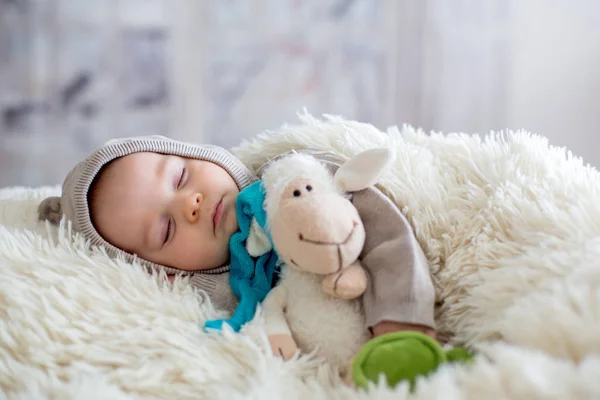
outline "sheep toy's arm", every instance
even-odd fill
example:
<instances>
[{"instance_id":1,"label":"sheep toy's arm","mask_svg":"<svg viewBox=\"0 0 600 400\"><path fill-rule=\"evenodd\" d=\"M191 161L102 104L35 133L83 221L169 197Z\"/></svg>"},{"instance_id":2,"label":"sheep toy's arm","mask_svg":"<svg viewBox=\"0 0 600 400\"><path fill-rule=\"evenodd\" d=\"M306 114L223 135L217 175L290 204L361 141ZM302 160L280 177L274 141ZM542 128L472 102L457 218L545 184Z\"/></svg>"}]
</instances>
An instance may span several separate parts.
<instances>
[{"instance_id":1,"label":"sheep toy's arm","mask_svg":"<svg viewBox=\"0 0 600 400\"><path fill-rule=\"evenodd\" d=\"M270 346L274 355L289 359L295 354L297 347L293 338L284 313L287 297L287 288L281 283L271 290L265 299L262 304ZM260 227L254 218L251 223L249 236L245 246L250 256L257 257L271 250L272 246L266 234Z\"/></svg>"},{"instance_id":2,"label":"sheep toy's arm","mask_svg":"<svg viewBox=\"0 0 600 400\"><path fill-rule=\"evenodd\" d=\"M253 218L250 227L250 231L246 243L246 249L249 255L253 257L258 257L266 253L272 249L272 245L263 229L261 228L259 224L255 218Z\"/></svg>"},{"instance_id":3,"label":"sheep toy's arm","mask_svg":"<svg viewBox=\"0 0 600 400\"><path fill-rule=\"evenodd\" d=\"M297 346L293 338L288 324L284 312L287 300L287 290L285 286L280 284L270 291L262 305L269 341L273 354L281 356L285 359L291 358L296 352Z\"/></svg>"}]
</instances>

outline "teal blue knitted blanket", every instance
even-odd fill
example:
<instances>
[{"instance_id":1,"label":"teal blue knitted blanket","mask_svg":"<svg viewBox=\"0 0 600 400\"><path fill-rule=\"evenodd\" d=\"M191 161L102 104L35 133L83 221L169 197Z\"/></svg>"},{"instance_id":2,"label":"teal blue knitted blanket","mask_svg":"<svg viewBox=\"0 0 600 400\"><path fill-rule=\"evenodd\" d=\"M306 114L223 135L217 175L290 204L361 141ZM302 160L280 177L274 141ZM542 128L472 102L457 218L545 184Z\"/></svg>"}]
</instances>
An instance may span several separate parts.
<instances>
[{"instance_id":1,"label":"teal blue knitted blanket","mask_svg":"<svg viewBox=\"0 0 600 400\"><path fill-rule=\"evenodd\" d=\"M272 250L256 258L251 257L246 250L245 243L249 235L251 222L255 217L260 227L266 232L272 246L272 241L269 233L266 228L266 213L263 207L265 196L264 188L260 180L241 191L236 200L236 209L239 226L239 230L230 238L230 284L233 292L239 300L238 306L230 319L210 320L205 323L205 329L221 330L224 323L228 324L234 331L238 332L242 326L253 318L259 303L263 301L267 294L276 284L278 273L277 263L278 259L276 252Z\"/></svg>"}]
</instances>

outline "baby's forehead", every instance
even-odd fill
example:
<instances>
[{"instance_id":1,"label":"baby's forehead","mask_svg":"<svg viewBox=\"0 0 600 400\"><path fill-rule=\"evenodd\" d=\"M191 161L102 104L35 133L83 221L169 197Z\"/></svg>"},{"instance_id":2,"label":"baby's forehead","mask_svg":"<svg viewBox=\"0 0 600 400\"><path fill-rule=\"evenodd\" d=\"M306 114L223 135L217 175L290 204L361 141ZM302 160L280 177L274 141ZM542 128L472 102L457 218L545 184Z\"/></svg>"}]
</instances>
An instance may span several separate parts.
<instances>
[{"instance_id":1,"label":"baby's forehead","mask_svg":"<svg viewBox=\"0 0 600 400\"><path fill-rule=\"evenodd\" d=\"M92 188L98 194L103 194L107 192L119 192L114 195L123 195L132 192L136 189L151 184L155 184L156 179L151 179L155 172L156 166L167 156L162 154L156 153L141 152L127 155L116 159L105 165L99 172Z\"/></svg>"},{"instance_id":2,"label":"baby's forehead","mask_svg":"<svg viewBox=\"0 0 600 400\"><path fill-rule=\"evenodd\" d=\"M117 158L110 163L112 164L130 166L140 164L149 164L158 161L167 157L178 157L173 155L168 155L156 152L136 152Z\"/></svg>"}]
</instances>

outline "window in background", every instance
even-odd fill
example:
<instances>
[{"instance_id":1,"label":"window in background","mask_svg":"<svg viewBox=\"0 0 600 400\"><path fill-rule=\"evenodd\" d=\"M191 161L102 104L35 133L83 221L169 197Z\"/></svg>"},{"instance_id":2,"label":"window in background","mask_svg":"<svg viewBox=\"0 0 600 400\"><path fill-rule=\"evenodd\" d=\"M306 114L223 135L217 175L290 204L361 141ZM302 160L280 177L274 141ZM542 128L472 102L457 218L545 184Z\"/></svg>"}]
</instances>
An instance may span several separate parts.
<instances>
[{"instance_id":1,"label":"window in background","mask_svg":"<svg viewBox=\"0 0 600 400\"><path fill-rule=\"evenodd\" d=\"M53 184L61 182L68 170L91 150L110 138L143 134L169 134L169 90L167 80L167 51L168 29L163 0L124 1L89 0L84 2L70 0L40 1L15 0L0 3L0 171L0 186L20 184L30 185Z\"/></svg>"}]
</instances>

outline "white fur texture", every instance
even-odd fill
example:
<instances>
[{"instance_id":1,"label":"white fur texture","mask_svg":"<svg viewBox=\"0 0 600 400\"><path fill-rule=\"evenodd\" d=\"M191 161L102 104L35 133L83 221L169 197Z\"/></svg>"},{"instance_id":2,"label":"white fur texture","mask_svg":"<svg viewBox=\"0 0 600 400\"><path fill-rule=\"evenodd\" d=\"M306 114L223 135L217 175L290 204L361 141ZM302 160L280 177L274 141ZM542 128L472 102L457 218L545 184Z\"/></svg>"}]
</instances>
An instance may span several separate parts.
<instances>
[{"instance_id":1,"label":"white fur texture","mask_svg":"<svg viewBox=\"0 0 600 400\"><path fill-rule=\"evenodd\" d=\"M330 148L347 157L362 149L390 145L396 150L396 173L387 174L381 187L405 210L431 262L440 298L445 300L438 317L439 327L447 332L456 332L455 341L477 343L482 354L471 367L445 367L419 387L413 398L408 396L405 384L393 390L380 386L368 392L357 392L340 385L339 379L321 362L304 358L285 363L262 352L266 340L258 320L246 329L243 335L210 336L202 332L202 321L218 314L180 279L173 288L121 261L110 261L102 252L89 249L81 238L72 238L66 227L49 229L36 221L36 208L43 197L58 193L57 188L0 190L0 398L21 399L287 399L519 399L579 399L600 398L600 234L600 180L597 172L539 137L520 132L489 136L485 139L461 135L426 135L408 127L385 134L371 126L338 119L322 121L305 115L302 125L266 134L236 150L254 168L277 153L296 147ZM504 339L486 345L484 339Z\"/></svg>"},{"instance_id":2,"label":"white fur texture","mask_svg":"<svg viewBox=\"0 0 600 400\"><path fill-rule=\"evenodd\" d=\"M559 337L568 342L574 341L589 351L590 336L596 336L593 348L600 351L600 292L596 291L600 277L600 175L563 149L549 146L546 139L523 132L487 135L483 138L461 134L426 134L405 125L401 131L394 127L383 133L370 125L333 117L320 120L303 114L302 124L283 127L276 132L267 132L235 149L235 153L249 166L256 168L275 155L298 148L333 151L346 159L367 148L386 147L396 150L395 168L383 177L378 185L403 211L409 220L430 262L439 300L443 300L437 319L439 331L448 335L454 333L453 342L473 344L483 340L512 337L518 343L565 356L571 356L557 341ZM534 335L528 321L536 316L521 313L524 307L536 309L532 302L542 298L556 304L558 300L575 313L573 325L567 324L558 316L540 318L541 325ZM537 337L549 327L561 330L550 343ZM579 306L586 298L588 306L579 312Z\"/></svg>"}]
</instances>

